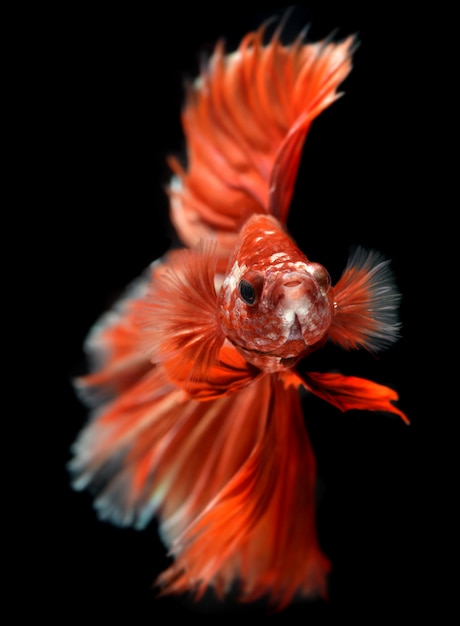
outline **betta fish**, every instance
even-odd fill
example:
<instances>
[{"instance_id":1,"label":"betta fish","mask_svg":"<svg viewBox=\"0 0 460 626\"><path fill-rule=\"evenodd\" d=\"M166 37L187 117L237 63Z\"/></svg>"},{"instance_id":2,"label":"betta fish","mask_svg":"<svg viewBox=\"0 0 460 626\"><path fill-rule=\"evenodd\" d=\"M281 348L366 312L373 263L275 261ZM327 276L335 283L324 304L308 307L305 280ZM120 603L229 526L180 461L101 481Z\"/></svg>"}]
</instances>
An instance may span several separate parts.
<instances>
[{"instance_id":1,"label":"betta fish","mask_svg":"<svg viewBox=\"0 0 460 626\"><path fill-rule=\"evenodd\" d=\"M299 391L303 389L344 411L354 409L392 413L409 420L394 403L399 397L394 390L366 379L329 372L307 372L308 355L330 342L347 350L362 349L377 353L399 339L398 307L400 298L388 261L376 251L355 250L335 286L324 266L307 258L287 231L287 219L304 141L312 121L341 95L336 89L350 72L355 38L306 44L304 34L287 44L281 42L281 27L266 41L264 26L244 37L236 51L228 54L220 41L196 80L189 85L182 116L188 163L169 158L172 175L168 188L171 221L183 246L166 252L93 327L85 343L90 372L74 382L93 415L75 442L70 467L74 488L91 490L100 517L115 524L143 529L155 518L173 563L155 581L163 594L191 593L197 599L209 588L222 598L236 588L240 602L266 598L273 607L283 608L296 598L326 596L330 563L319 547L315 519L315 460L303 417Z\"/></svg>"}]
</instances>

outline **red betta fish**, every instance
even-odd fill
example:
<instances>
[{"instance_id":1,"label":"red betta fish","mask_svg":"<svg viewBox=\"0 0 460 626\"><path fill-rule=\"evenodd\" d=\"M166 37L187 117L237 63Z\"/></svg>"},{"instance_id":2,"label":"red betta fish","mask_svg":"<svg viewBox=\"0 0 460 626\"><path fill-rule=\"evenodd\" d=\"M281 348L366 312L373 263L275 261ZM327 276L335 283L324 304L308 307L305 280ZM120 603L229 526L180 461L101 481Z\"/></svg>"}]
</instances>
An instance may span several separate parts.
<instances>
[{"instance_id":1,"label":"red betta fish","mask_svg":"<svg viewBox=\"0 0 460 626\"><path fill-rule=\"evenodd\" d=\"M409 421L394 404L398 393L374 382L337 373L304 373L299 361L329 341L348 349L362 348L376 352L398 339L398 295L387 261L377 253L357 249L335 287L323 265L309 261L286 232L286 222L303 143L312 120L338 97L337 88L350 71L353 40L305 44L302 36L287 46L280 41L280 28L266 44L263 28L246 36L233 54L227 54L219 43L199 78L190 86L182 117L187 149L187 168L170 159L173 175L169 188L171 219L184 246L161 257L115 307L96 324L85 345L92 364L91 372L77 381L79 392L95 413L74 444L71 468L75 488L92 490L100 517L117 524L143 528L155 517L174 562L156 581L164 593L192 592L198 598L210 587L221 597L237 588L241 602L264 597L280 609L297 597L325 596L329 562L319 548L315 525L315 462L302 414L299 393L301 387L343 410L354 409L391 412Z\"/></svg>"}]
</instances>

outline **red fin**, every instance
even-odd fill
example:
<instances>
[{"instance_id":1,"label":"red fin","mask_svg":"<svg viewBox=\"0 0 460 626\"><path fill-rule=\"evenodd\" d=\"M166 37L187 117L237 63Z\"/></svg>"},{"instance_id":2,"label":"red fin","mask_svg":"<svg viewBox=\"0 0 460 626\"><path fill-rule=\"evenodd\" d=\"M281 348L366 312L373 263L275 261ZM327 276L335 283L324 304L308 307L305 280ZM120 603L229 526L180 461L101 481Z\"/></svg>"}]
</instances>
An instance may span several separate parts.
<instances>
[{"instance_id":1,"label":"red fin","mask_svg":"<svg viewBox=\"0 0 460 626\"><path fill-rule=\"evenodd\" d=\"M158 580L166 593L180 593L189 589L200 595L209 586L213 586L218 595L225 594L233 582L238 582L242 601L251 601L266 595L277 608L285 607L296 595L305 596L324 595L329 564L319 549L316 536L314 492L315 482L315 463L309 440L305 430L297 390L291 387L286 388L281 378L266 376L250 388L257 391L258 404L245 406L245 427L253 429L256 423L259 433L255 445L247 459L203 511L171 545L176 562Z\"/></svg>"},{"instance_id":2,"label":"red fin","mask_svg":"<svg viewBox=\"0 0 460 626\"><path fill-rule=\"evenodd\" d=\"M392 403L398 400L398 393L390 388L362 378L347 376L337 373L315 373L311 372L301 376L306 388L313 393L343 411L354 409L373 411L382 411L392 413L400 416L406 424L410 423L406 415Z\"/></svg>"},{"instance_id":3,"label":"red fin","mask_svg":"<svg viewBox=\"0 0 460 626\"><path fill-rule=\"evenodd\" d=\"M358 248L350 259L342 276L334 288L335 314L328 334L330 339L344 348L349 349L361 347L373 352L383 349L394 342L399 338L398 306L400 299L400 295L395 286L393 275L389 267L389 261L384 259L378 252Z\"/></svg>"},{"instance_id":4,"label":"red fin","mask_svg":"<svg viewBox=\"0 0 460 626\"><path fill-rule=\"evenodd\" d=\"M95 495L95 505L101 517L119 525L133 525L139 528L145 527L156 513L160 519L162 536L168 546L196 518L246 461L260 437L265 425L268 398L257 384L248 386L235 393L210 401L191 400L183 390L176 389L169 383L161 366L156 366L121 397L98 411L80 435L73 447L74 457L70 464L74 488L79 489L89 488Z\"/></svg>"},{"instance_id":5,"label":"red fin","mask_svg":"<svg viewBox=\"0 0 460 626\"><path fill-rule=\"evenodd\" d=\"M101 316L91 330L85 342L85 350L89 363L91 373L76 379L74 383L82 400L87 404L94 406L110 400L127 390L146 374L153 367L142 347L142 338L137 320L139 313L143 307L143 302L149 281L149 275L136 280L111 310ZM161 272L162 260L155 262L149 269L150 280L154 280L154 276Z\"/></svg>"},{"instance_id":6,"label":"red fin","mask_svg":"<svg viewBox=\"0 0 460 626\"><path fill-rule=\"evenodd\" d=\"M268 44L263 44L264 26L244 38L236 52L226 55L222 42L217 45L207 67L189 89L182 120L187 143L188 165L184 170L174 158L169 161L175 173L170 186L171 218L182 241L189 246L201 239L217 236L219 253L218 270L225 270L225 262L234 246L236 233L251 214L271 212L285 222L297 172L302 146L311 121L338 97L336 90L351 69L352 36L341 43L304 44L301 38L286 46L279 42L279 31Z\"/></svg>"},{"instance_id":7,"label":"red fin","mask_svg":"<svg viewBox=\"0 0 460 626\"><path fill-rule=\"evenodd\" d=\"M75 489L88 489L96 495L94 503L100 517L119 525L135 525L143 528L153 514L151 483L155 467L155 455L168 431L175 422L187 395L182 390L176 390L168 383L162 368L150 366L150 371L118 399L106 406L97 410L72 447L74 456L69 465Z\"/></svg>"},{"instance_id":8,"label":"red fin","mask_svg":"<svg viewBox=\"0 0 460 626\"><path fill-rule=\"evenodd\" d=\"M299 40L292 44L291 54L287 56L283 72L288 71L290 76L294 76L297 63L301 67L293 85L292 100L290 104L294 120L277 152L271 175L270 185L269 212L277 217L281 222L286 223L304 142L311 123L320 113L342 95L336 91L340 83L344 81L351 69L351 61L352 47L355 41L353 36L339 43L324 42L302 46ZM283 89L280 73L278 88Z\"/></svg>"},{"instance_id":9,"label":"red fin","mask_svg":"<svg viewBox=\"0 0 460 626\"><path fill-rule=\"evenodd\" d=\"M217 359L201 377L197 377L192 380L187 380L185 388L191 397L202 400L208 400L231 394L254 381L263 374L260 370L250 365L236 350L234 346L226 342L219 351Z\"/></svg>"},{"instance_id":10,"label":"red fin","mask_svg":"<svg viewBox=\"0 0 460 626\"><path fill-rule=\"evenodd\" d=\"M225 339L218 320L217 311L217 297L214 284L216 260L215 244L211 242L201 243L192 250L182 250L171 253L165 271L152 282L139 321L143 329L145 346L150 355L153 363L162 363L170 380L179 387L186 389L196 387L196 381L208 381L210 370L216 366L219 351Z\"/></svg>"}]
</instances>

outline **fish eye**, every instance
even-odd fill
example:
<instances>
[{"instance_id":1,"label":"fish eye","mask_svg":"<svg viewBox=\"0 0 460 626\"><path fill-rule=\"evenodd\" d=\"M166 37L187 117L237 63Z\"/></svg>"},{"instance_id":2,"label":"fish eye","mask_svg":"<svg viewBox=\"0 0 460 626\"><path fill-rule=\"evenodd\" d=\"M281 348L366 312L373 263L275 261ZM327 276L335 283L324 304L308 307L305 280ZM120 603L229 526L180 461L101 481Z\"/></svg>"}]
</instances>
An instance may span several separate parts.
<instances>
[{"instance_id":1,"label":"fish eye","mask_svg":"<svg viewBox=\"0 0 460 626\"><path fill-rule=\"evenodd\" d=\"M256 300L256 291L254 287L248 281L243 279L239 283L238 287L241 298L249 305L253 305Z\"/></svg>"},{"instance_id":2,"label":"fish eye","mask_svg":"<svg viewBox=\"0 0 460 626\"><path fill-rule=\"evenodd\" d=\"M312 264L312 275L320 287L323 292L327 292L331 285L331 278L328 272L322 265L318 264Z\"/></svg>"}]
</instances>

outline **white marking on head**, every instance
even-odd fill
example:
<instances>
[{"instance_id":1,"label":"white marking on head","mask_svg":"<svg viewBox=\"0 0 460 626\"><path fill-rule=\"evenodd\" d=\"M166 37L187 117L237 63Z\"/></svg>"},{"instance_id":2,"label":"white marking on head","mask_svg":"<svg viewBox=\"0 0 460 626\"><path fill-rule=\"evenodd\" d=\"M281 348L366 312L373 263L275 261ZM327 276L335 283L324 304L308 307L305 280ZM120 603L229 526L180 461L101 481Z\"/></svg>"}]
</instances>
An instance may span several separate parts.
<instances>
[{"instance_id":1,"label":"white marking on head","mask_svg":"<svg viewBox=\"0 0 460 626\"><path fill-rule=\"evenodd\" d=\"M309 267L305 262L299 261L295 263L294 262L293 266L295 269L301 272L308 272L310 275Z\"/></svg>"},{"instance_id":2,"label":"white marking on head","mask_svg":"<svg viewBox=\"0 0 460 626\"><path fill-rule=\"evenodd\" d=\"M240 266L238 262L236 261L225 279L223 285L226 291L232 291L236 289L238 284L241 280L241 276L247 271L247 267L244 263Z\"/></svg>"},{"instance_id":3,"label":"white marking on head","mask_svg":"<svg viewBox=\"0 0 460 626\"><path fill-rule=\"evenodd\" d=\"M277 260L283 258L287 259L288 257L289 256L285 253L283 252L279 252L274 254L270 257L269 261L273 263Z\"/></svg>"}]
</instances>

